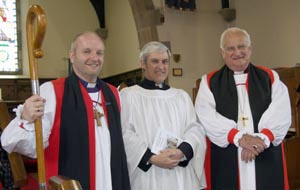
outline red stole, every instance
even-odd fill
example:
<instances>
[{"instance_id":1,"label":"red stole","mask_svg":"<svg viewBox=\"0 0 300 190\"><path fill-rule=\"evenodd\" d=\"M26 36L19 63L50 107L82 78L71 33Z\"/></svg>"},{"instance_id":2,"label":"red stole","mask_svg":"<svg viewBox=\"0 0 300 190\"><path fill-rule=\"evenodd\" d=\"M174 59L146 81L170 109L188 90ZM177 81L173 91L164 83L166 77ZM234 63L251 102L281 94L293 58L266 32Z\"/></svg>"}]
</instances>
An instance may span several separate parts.
<instances>
[{"instance_id":1,"label":"red stole","mask_svg":"<svg viewBox=\"0 0 300 190\"><path fill-rule=\"evenodd\" d=\"M62 101L64 93L64 88L65 78L59 78L59 79L52 81L54 88L56 96L56 111L53 126L49 140L49 146L45 150L46 179L48 183L49 178L53 176L57 176L58 174L59 149L60 139L60 131L61 115ZM89 133L89 141L90 147L89 145L90 163L90 189L95 190L95 179L96 173L95 169L96 164L95 157L95 131L94 116L93 109L87 109L87 113ZM80 87L83 97L85 103L87 108L92 107L92 101L84 86L80 84ZM108 85L112 91L116 98L119 109L120 107L120 101L117 90L110 85ZM104 113L107 120L107 111L106 106L103 106ZM102 90L101 95L103 104L105 104L105 101Z\"/></svg>"}]
</instances>

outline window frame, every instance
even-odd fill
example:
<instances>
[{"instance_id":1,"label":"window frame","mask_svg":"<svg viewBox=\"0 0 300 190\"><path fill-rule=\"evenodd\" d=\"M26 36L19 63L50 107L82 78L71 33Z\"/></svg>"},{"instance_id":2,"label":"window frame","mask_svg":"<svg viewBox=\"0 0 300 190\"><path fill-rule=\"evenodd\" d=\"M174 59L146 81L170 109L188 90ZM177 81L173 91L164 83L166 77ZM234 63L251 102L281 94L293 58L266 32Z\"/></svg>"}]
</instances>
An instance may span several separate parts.
<instances>
[{"instance_id":1,"label":"window frame","mask_svg":"<svg viewBox=\"0 0 300 190\"><path fill-rule=\"evenodd\" d=\"M17 59L17 67L16 71L12 71L0 70L0 75L20 75L23 73L22 66L22 47L21 32L20 27L21 29L21 21L20 16L21 10L20 5L21 1L19 0L6 0L7 2L10 1L10 3L12 3L11 1L14 1L16 7L15 9L15 13L12 14L14 14L16 18L15 31L14 31L16 35L16 40L15 40L17 44L16 55ZM0 45L2 41L0 41Z\"/></svg>"}]
</instances>

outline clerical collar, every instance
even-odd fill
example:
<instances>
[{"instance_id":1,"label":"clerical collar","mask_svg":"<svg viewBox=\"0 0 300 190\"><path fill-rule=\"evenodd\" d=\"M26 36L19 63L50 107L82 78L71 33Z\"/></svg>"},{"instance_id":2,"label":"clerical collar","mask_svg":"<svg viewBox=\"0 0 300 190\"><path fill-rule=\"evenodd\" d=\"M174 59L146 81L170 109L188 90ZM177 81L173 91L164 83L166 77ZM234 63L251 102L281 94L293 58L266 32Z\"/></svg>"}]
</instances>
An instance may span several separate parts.
<instances>
[{"instance_id":1,"label":"clerical collar","mask_svg":"<svg viewBox=\"0 0 300 190\"><path fill-rule=\"evenodd\" d=\"M234 71L234 75L239 75L244 74L244 71Z\"/></svg>"},{"instance_id":2,"label":"clerical collar","mask_svg":"<svg viewBox=\"0 0 300 190\"><path fill-rule=\"evenodd\" d=\"M88 93L92 93L97 92L101 89L100 88L99 80L98 77L96 83L89 83L79 78L79 80L83 86L87 89Z\"/></svg>"},{"instance_id":3,"label":"clerical collar","mask_svg":"<svg viewBox=\"0 0 300 190\"><path fill-rule=\"evenodd\" d=\"M166 90L170 88L170 86L164 83L158 84L157 84L153 81L147 80L149 79L144 78L138 85L143 88L150 90Z\"/></svg>"},{"instance_id":4,"label":"clerical collar","mask_svg":"<svg viewBox=\"0 0 300 190\"><path fill-rule=\"evenodd\" d=\"M234 71L234 75L236 75L245 74L249 72L249 67L248 67L243 71Z\"/></svg>"}]
</instances>

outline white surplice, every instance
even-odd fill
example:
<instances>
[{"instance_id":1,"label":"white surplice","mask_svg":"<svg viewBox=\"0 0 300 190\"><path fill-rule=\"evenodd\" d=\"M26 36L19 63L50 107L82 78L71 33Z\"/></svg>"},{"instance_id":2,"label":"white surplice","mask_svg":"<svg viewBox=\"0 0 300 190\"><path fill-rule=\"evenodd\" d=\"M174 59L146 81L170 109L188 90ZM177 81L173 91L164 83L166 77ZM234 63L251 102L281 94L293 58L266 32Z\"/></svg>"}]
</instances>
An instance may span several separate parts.
<instances>
[{"instance_id":1,"label":"white surplice","mask_svg":"<svg viewBox=\"0 0 300 190\"><path fill-rule=\"evenodd\" d=\"M256 190L255 173L255 161L249 162L247 163L241 160L241 152L242 148L238 146L238 140L246 133L258 136L264 139L266 145L269 146L270 142L266 135L259 133L254 133L254 129L252 116L249 103L249 98L245 83L247 79L247 73L243 74L235 74L234 79L236 84L238 96L238 123L223 116L216 111L216 105L213 94L210 90L207 81L207 75L203 75L195 103L195 109L202 125L204 126L206 134L212 142L220 147L226 147L229 145L228 136L229 131L235 128L240 131L235 135L234 140L235 145L238 147L239 173L239 182L241 190ZM265 128L270 130L274 134L274 139L271 143L275 146L277 146L281 143L285 136L291 123L291 111L288 91L286 86L280 81L277 73L273 71L274 78L274 82L272 85L272 102L262 116L258 124L258 130L260 131ZM242 120L242 115L246 116L248 120L245 120L245 127Z\"/></svg>"},{"instance_id":2,"label":"white surplice","mask_svg":"<svg viewBox=\"0 0 300 190\"><path fill-rule=\"evenodd\" d=\"M148 90L136 85L123 89L120 93L122 106L121 117L124 141L132 190L197 190L205 188L205 177L203 168L206 145L204 135L204 131L196 120L196 116L193 105L190 98L187 93L182 90L171 88L167 90ZM173 169L165 169L152 165L150 169L146 172L140 169L138 165L147 149L151 149L156 135L160 128L171 133L192 146L194 156L186 167L182 167L178 166Z\"/></svg>"},{"instance_id":3,"label":"white surplice","mask_svg":"<svg viewBox=\"0 0 300 190\"><path fill-rule=\"evenodd\" d=\"M29 157L36 158L35 133L34 124L28 124L28 122L20 119L20 115L10 122L3 132L1 138L1 142L4 149L8 152L18 152ZM101 117L102 127L98 127L95 119L95 136L96 170L96 190L112 189L111 177L110 160L111 151L110 144L110 134L108 129L107 122L105 117ZM49 143L48 141L52 130L55 113L56 107L56 98L53 86L51 82L43 83L40 88L41 96L46 99L44 114L42 118L43 137L45 149ZM101 103L101 92L89 93L92 100ZM102 106L94 104L95 108L101 113L104 113ZM24 129L18 126L22 123L24 123ZM20 114L21 110L17 111L17 115ZM22 110L22 105L17 108Z\"/></svg>"}]
</instances>

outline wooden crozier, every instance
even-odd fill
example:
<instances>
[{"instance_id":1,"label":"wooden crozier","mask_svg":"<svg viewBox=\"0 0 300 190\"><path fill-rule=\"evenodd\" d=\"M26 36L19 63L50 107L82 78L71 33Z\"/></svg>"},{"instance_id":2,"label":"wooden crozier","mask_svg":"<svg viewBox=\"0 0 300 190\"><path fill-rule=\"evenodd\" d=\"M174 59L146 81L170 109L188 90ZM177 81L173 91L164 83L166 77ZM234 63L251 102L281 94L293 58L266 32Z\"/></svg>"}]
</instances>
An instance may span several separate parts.
<instances>
[{"instance_id":1,"label":"wooden crozier","mask_svg":"<svg viewBox=\"0 0 300 190\"><path fill-rule=\"evenodd\" d=\"M32 5L29 9L27 15L26 27L27 33L27 41L29 61L30 70L30 74L32 89L32 94L40 94L39 90L38 71L38 65L37 59L43 57L43 51L41 50L41 46L43 41L46 29L46 19L45 14L42 8L38 5ZM46 190L45 170L44 149L43 144L42 127L42 123L41 118L37 118L34 123L35 127L36 137L36 150L37 154L38 174L39 190ZM49 181L50 189L55 190L80 190L82 189L78 181L74 180L70 180L64 177L60 176L51 177Z\"/></svg>"}]
</instances>

